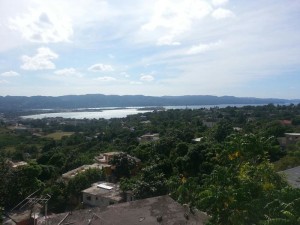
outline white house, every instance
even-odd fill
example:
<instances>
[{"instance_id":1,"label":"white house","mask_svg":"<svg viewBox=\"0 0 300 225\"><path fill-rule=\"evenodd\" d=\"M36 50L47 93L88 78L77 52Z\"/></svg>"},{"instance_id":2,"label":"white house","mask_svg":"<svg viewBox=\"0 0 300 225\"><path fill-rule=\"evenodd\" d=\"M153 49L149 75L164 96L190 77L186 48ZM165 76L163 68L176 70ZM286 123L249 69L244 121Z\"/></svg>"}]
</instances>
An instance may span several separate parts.
<instances>
[{"instance_id":1,"label":"white house","mask_svg":"<svg viewBox=\"0 0 300 225\"><path fill-rule=\"evenodd\" d=\"M93 186L82 191L83 200L83 204L91 206L104 207L124 201L122 196L122 192L119 187L119 184L110 183L106 182L102 182L94 183Z\"/></svg>"}]
</instances>

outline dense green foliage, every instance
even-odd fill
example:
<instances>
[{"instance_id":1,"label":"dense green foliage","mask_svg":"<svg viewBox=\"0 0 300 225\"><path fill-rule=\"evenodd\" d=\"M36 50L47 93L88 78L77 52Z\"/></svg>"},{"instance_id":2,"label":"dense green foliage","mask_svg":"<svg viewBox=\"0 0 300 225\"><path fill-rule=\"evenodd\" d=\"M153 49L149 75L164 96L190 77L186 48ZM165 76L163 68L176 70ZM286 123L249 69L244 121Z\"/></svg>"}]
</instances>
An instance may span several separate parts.
<instances>
[{"instance_id":1,"label":"dense green foliage","mask_svg":"<svg viewBox=\"0 0 300 225\"><path fill-rule=\"evenodd\" d=\"M115 168L114 175L124 191L131 191L137 199L169 194L178 201L189 205L192 209L197 208L208 213L211 217L210 224L234 225L251 224L299 224L299 205L300 191L290 187L275 171L300 165L300 142L290 145L286 148L281 147L277 139L287 132L300 132L300 127L298 123L300 112L300 105L278 106L266 105L264 106L254 106L201 109L168 110L131 116L122 119L96 120L47 119L18 121L32 129L39 130L40 136L35 136L29 132L18 134L3 123L0 129L0 205L7 210L35 190L40 189L42 193L52 195L48 208L55 212L61 212L68 208L80 207L80 199L81 191L97 181L106 179L100 170L89 170L78 175L68 183L62 182L60 178L61 174L84 164L93 163L93 158L103 152L116 151L125 152L111 161ZM45 136L54 131L75 132L71 136L56 140L50 139ZM147 133L159 133L160 139L156 141L139 143L138 137ZM6 159L28 161L28 165L13 170ZM133 155L141 160L141 170L135 171L136 163L125 154ZM288 124L281 123L284 119L292 122Z\"/></svg>"}]
</instances>

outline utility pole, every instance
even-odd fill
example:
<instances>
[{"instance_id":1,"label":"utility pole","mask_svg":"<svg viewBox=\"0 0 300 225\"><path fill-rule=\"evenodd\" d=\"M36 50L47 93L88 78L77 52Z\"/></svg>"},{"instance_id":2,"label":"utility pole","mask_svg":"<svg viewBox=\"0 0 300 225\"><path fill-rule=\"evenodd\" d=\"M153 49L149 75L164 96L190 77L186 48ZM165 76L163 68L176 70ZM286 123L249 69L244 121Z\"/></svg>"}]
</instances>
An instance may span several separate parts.
<instances>
[{"instance_id":1,"label":"utility pole","mask_svg":"<svg viewBox=\"0 0 300 225\"><path fill-rule=\"evenodd\" d=\"M31 209L31 213L32 213L32 209L34 209L34 206L38 204L43 205L45 209L45 219L46 225L48 225L48 219L47 215L48 207L48 201L50 200L51 196L48 194L44 195L46 196L34 197L34 195L40 190L37 190L28 196L15 206L10 212L17 209L23 209L28 208L26 209ZM36 215L34 211L34 224L36 224Z\"/></svg>"}]
</instances>

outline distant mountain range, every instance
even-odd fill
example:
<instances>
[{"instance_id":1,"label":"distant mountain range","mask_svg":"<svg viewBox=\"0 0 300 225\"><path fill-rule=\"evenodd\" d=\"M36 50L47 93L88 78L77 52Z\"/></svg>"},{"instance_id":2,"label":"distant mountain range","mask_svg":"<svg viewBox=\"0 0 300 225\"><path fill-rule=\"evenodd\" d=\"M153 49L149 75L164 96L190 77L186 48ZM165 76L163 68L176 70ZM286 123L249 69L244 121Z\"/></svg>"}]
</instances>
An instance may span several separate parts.
<instances>
[{"instance_id":1,"label":"distant mountain range","mask_svg":"<svg viewBox=\"0 0 300 225\"><path fill-rule=\"evenodd\" d=\"M271 103L275 104L294 103L299 103L300 99L291 100L271 98L236 97L232 96L222 96L222 97L207 95L197 95L175 96L164 96L160 97L137 95L126 95L122 96L116 95L90 94L85 95L69 95L56 97L44 96L34 96L30 97L20 96L0 96L0 111L17 110L42 109L66 109L85 108L108 107L132 107L137 106L141 107L146 106L165 106L206 105L235 104L267 104Z\"/></svg>"}]
</instances>

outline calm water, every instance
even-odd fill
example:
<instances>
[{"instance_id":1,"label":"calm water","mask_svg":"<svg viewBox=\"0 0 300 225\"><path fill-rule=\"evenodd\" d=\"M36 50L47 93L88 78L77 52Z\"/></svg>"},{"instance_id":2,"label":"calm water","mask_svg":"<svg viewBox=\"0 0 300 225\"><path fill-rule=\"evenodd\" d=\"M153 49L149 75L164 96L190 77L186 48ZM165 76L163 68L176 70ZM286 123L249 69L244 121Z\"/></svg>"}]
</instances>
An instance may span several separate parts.
<instances>
[{"instance_id":1,"label":"calm water","mask_svg":"<svg viewBox=\"0 0 300 225\"><path fill-rule=\"evenodd\" d=\"M141 107L129 107L124 109L123 107L122 109L111 107L107 107L109 108L102 108L101 107L102 111L97 111L93 112L89 111L71 112L50 113L46 113L38 114L34 115L22 116L22 118L27 119L34 119L51 118L60 117L64 118L81 119L98 119L102 118L106 119L117 118L123 118L129 115L134 115L140 113L152 112L154 110L142 110L145 108ZM204 105L182 106L165 106L163 107L167 110L172 109L186 109L184 108L190 109L211 108L215 107L224 108L228 106L234 107L234 106L238 107L242 107L250 104L222 104L220 105ZM253 104L253 106L257 106L257 104ZM98 109L100 108L96 108L94 109ZM90 107L89 110L91 109Z\"/></svg>"},{"instance_id":2,"label":"calm water","mask_svg":"<svg viewBox=\"0 0 300 225\"><path fill-rule=\"evenodd\" d=\"M22 118L27 119L34 119L51 118L60 117L64 118L81 119L98 119L102 118L106 119L117 118L123 118L129 115L133 115L135 114L148 112L152 112L153 111L145 110L139 110L131 108L127 109L112 109L94 112L87 111L77 112L69 112L51 113L35 114L37 115L22 116Z\"/></svg>"}]
</instances>

